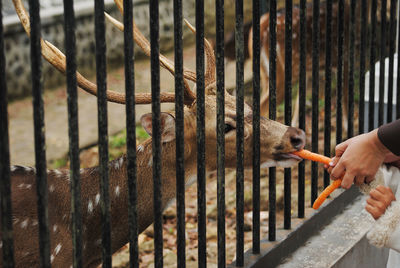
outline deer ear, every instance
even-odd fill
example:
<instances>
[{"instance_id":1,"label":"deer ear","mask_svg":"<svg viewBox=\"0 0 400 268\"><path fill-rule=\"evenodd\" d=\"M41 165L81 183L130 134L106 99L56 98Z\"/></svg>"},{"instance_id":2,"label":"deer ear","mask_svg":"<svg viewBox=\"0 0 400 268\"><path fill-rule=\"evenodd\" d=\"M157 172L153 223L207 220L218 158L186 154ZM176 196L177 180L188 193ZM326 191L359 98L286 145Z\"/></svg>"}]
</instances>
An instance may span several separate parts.
<instances>
[{"instance_id":1,"label":"deer ear","mask_svg":"<svg viewBox=\"0 0 400 268\"><path fill-rule=\"evenodd\" d=\"M161 141L164 142L169 142L175 139L175 119L172 114L167 113L163 112L160 114L161 134ZM150 113L146 113L148 114L144 114L141 118L141 123L146 132L151 136L152 136L153 129L152 124L152 114Z\"/></svg>"}]
</instances>

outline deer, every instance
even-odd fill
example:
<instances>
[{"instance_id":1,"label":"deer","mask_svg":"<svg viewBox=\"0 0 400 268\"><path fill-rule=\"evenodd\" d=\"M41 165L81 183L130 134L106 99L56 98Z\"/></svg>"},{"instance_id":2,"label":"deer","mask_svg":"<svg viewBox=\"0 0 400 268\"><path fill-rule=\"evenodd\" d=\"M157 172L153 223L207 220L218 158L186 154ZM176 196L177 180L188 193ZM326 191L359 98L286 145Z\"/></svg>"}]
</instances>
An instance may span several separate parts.
<instances>
[{"instance_id":1,"label":"deer","mask_svg":"<svg viewBox=\"0 0 400 268\"><path fill-rule=\"evenodd\" d=\"M262 87L260 110L261 115L268 116L269 108L269 57L270 41L269 12L260 17L260 39L261 43L260 56L260 63ZM285 89L285 10L281 9L277 11L276 18L276 99L277 104L282 103L284 99ZM299 82L300 60L300 6L294 5L292 11L292 84ZM306 79L310 79L312 74L312 33L313 7L311 2L306 4L306 68ZM318 19L320 27L319 60L319 70L323 71L325 66L326 34L326 1L320 2L320 15ZM336 56L338 52L337 42L338 34L338 15L339 11L338 2L332 3L332 17L331 26L332 32L331 36L332 44L332 54L331 61L333 69L337 69L338 59ZM299 94L297 94L297 99L295 105L294 114L292 118L292 126L297 125L299 105ZM346 55L348 49L344 49L344 84L347 85L348 75L348 63ZM248 40L249 58L253 58L252 41L253 29L251 28L249 32L249 36ZM349 20L349 6L346 2L344 15L345 25ZM348 28L345 26L345 45L348 40ZM347 95L344 91L344 101L347 103ZM347 90L346 85L343 91ZM348 105L344 105L345 110ZM348 126L345 122L344 126Z\"/></svg>"},{"instance_id":2,"label":"deer","mask_svg":"<svg viewBox=\"0 0 400 268\"><path fill-rule=\"evenodd\" d=\"M15 256L16 267L35 267L39 265L38 221L36 206L35 180L36 172L34 168L22 166L11 166L11 190ZM47 170L48 188L48 218L49 222L51 263L54 267L72 267L73 253L70 216L71 208L69 169ZM99 167L89 167L80 169L82 225L82 246L83 266L91 268L101 264L101 214L99 189L93 185L99 185ZM302 159L291 153L302 149L305 144L305 133L301 130L261 117L260 130L260 158L262 168L277 166L290 167ZM113 254L128 243L128 196L127 173L127 156L124 156L109 162L109 182L111 209L111 247ZM150 135L149 139L136 147L137 159L137 204L138 233L142 232L153 222L152 139L152 113L141 116L141 124ZM210 43L205 39L205 53L207 61L205 75L205 103L206 107L204 116L206 121L206 171L213 171L217 170L216 161L216 92L215 55ZM162 206L164 210L175 198L176 192L175 118L173 111L161 113L162 178ZM185 68L184 73L185 84L184 133L185 151L184 155L185 173L185 187L189 186L196 181L197 170L196 165L196 100L195 95L189 86L188 81L196 81L196 74ZM225 133L226 167L234 168L236 161L236 137L235 133L236 123L236 99L225 90ZM244 163L245 168L252 168L252 109L245 104L244 125L245 154ZM65 74L66 66L64 54L49 42L42 39L42 56L61 72ZM20 0L13 0L16 11L26 32L30 34L29 16ZM77 81L80 88L96 96L98 87L77 72ZM150 53L149 42L138 29L134 23L134 40L146 54ZM125 104L125 94L107 90L107 101ZM151 104L151 96L146 93L136 93L136 104ZM160 54L160 65L165 68L174 75L174 63ZM161 102L174 102L174 93L162 92L160 98ZM107 15L114 25L123 30L123 25L113 18ZM122 0L114 1L123 15ZM192 31L196 30L189 24ZM0 255L0 267L2 261Z\"/></svg>"}]
</instances>

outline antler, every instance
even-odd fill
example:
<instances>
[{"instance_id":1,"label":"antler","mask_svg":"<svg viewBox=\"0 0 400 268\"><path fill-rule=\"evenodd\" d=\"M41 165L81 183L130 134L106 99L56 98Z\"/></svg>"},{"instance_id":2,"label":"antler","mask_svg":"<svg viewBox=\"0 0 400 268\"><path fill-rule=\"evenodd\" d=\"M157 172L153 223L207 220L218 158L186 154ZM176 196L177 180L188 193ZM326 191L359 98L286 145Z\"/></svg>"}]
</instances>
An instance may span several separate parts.
<instances>
[{"instance_id":1,"label":"antler","mask_svg":"<svg viewBox=\"0 0 400 268\"><path fill-rule=\"evenodd\" d=\"M64 74L66 73L66 57L59 49L49 42L45 40L41 39L41 50L43 57L59 71ZM17 14L28 36L30 36L31 29L30 26L29 16L25 8L20 0L12 0ZM76 72L78 86L87 92L93 95L97 96L97 85L88 80L78 72ZM113 91L107 90L107 100L116 103L125 104L125 94ZM151 93L139 93L135 95L135 103L140 104L147 104L151 103ZM160 92L160 102L175 102L175 94L167 92ZM193 93L189 94L185 92L185 103L187 104L192 103L195 98Z\"/></svg>"},{"instance_id":2,"label":"antler","mask_svg":"<svg viewBox=\"0 0 400 268\"><path fill-rule=\"evenodd\" d=\"M216 79L215 74L215 56L214 51L211 45L208 40L204 38L205 47L205 51L207 59L207 63L205 75L205 86L206 88L215 83ZM137 27L133 21L134 40L142 49L147 56L150 56L150 43L144 36ZM174 75L174 63L160 53L159 57L161 66L167 69ZM115 27L121 31L124 31L124 25L109 14L105 13L107 18ZM196 81L196 75L194 72L184 69L184 77L194 82ZM122 15L122 17L124 13L123 8L123 0L114 0L119 10ZM194 34L197 30L185 19L186 24Z\"/></svg>"}]
</instances>

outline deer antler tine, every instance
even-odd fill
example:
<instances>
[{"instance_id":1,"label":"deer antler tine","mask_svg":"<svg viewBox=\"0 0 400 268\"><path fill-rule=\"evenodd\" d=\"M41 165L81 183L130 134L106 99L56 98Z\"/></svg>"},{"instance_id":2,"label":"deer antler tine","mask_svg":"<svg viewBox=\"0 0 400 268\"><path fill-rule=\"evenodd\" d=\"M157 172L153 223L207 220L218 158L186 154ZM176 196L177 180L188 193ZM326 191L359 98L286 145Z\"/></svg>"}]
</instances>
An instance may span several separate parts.
<instances>
[{"instance_id":1,"label":"deer antler tine","mask_svg":"<svg viewBox=\"0 0 400 268\"><path fill-rule=\"evenodd\" d=\"M214 51L211 44L210 43L206 38L204 38L205 50L207 60L207 64L205 74L205 86L206 88L210 85L214 83L216 81L215 70L216 63L215 62L215 58ZM192 26L188 20L184 19L184 21L189 28L193 33L196 33L196 29Z\"/></svg>"},{"instance_id":2,"label":"deer antler tine","mask_svg":"<svg viewBox=\"0 0 400 268\"><path fill-rule=\"evenodd\" d=\"M58 70L65 75L66 69L66 57L59 49L49 42L45 40L41 39L41 51L44 58ZM12 0L17 14L28 36L30 36L30 25L29 16L25 8L20 0ZM78 86L87 92L93 95L97 96L97 86L93 83L88 80L78 72L76 72L77 78ZM113 91L107 90L107 100L116 103L125 104L125 94ZM147 104L151 103L151 94L147 93L140 93L135 95L137 105L138 104ZM164 92L160 94L160 102L174 102L175 98L174 93L168 93Z\"/></svg>"}]
</instances>

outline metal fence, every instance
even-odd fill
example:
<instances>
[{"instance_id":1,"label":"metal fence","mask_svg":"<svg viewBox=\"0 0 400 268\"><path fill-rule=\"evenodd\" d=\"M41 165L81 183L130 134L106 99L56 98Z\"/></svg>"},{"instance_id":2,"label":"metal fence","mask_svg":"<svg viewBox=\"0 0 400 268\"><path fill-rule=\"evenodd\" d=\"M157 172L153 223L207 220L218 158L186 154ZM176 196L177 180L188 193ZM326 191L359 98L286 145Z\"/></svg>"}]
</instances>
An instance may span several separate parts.
<instances>
[{"instance_id":1,"label":"metal fence","mask_svg":"<svg viewBox=\"0 0 400 268\"><path fill-rule=\"evenodd\" d=\"M379 125L400 117L400 105L396 105L396 113L393 117L393 81L396 27L397 0L390 0L389 32L387 21L387 1L370 0L372 7L368 9L369 1L350 0L350 5L346 6L344 0L339 0L339 18L337 39L332 41L332 0L326 0L326 40L320 40L320 20L314 19L312 25L312 152L322 152L318 146L320 113L319 78L320 58L325 57L325 65L324 154L329 156L331 152L331 135L332 57L337 58L336 97L336 143L342 142L342 109L343 87L348 87L348 129L346 138L353 136L355 132L355 95L358 88L358 133L362 133L366 124L371 131L375 126L375 64L377 60L376 29L380 22L381 28L379 51L381 64L389 54L388 99L384 103L385 81L385 64L380 65L379 87L378 120ZM47 179L44 134L44 117L42 93L39 0L29 0L31 30L31 60L35 131L35 140L40 256L41 267L51 267L47 201ZM71 171L72 219L73 267L82 267L82 224L78 137L75 29L73 1L64 1L65 34L67 67L68 113ZM100 157L103 267L111 267L111 242L108 151L106 91L107 87L106 75L104 2L95 0L96 61L98 96L99 153ZM137 193L135 115L135 95L132 20L132 0L124 0L124 34L128 163L127 174L129 189L129 234L131 267L138 267ZM154 221L155 267L163 267L163 250L161 188L161 168L160 97L158 1L149 0L150 20L152 110L153 140ZM197 0L196 4L197 146L198 222L198 267L206 267L207 256L206 239L206 204L205 139L204 36L204 0ZM182 0L174 0L176 125L176 163L178 267L185 267L185 234L184 135L183 112L184 100L182 25ZM217 132L218 230L218 267L226 267L225 229L224 96L224 0L216 0L216 7ZM0 98L0 182L3 267L14 267L14 257L10 189L10 172L4 44L3 39L3 29L1 24L0 31L0 73L1 77ZM244 169L243 165L244 77L243 0L236 0L236 44L237 152L237 225L236 267L245 264L244 243ZM260 254L260 40L260 0L253 0L253 128L254 132L253 159L253 244L251 254ZM292 20L293 4L291 0L285 0L285 88L284 121L290 125L292 114ZM270 119L277 120L276 88L277 38L277 1L269 0L270 66L269 72L270 104ZM300 71L299 75L300 113L299 118L300 128L306 130L306 66L311 63L306 62L307 47L306 34L306 0L300 0ZM269 168L269 241L276 241L276 168ZM291 169L287 168L284 173L284 229L291 229ZM298 170L298 217L303 218L305 213L305 164L301 161ZM314 162L311 169L311 203L317 198L320 175ZM368 122L365 122L365 70L369 70L369 89ZM320 18L320 0L312 0L312 18ZM345 85L343 80L345 55L349 63L349 82ZM349 25L345 25L345 6L351 8ZM325 41L325 56L319 52L321 41ZM332 55L332 45L336 41L338 55ZM329 175L324 173L324 186L329 185ZM344 53L347 37L349 41L349 53ZM376 10L380 10L381 18L377 22ZM396 104L400 101L400 93L397 89ZM358 48L360 53L357 62L354 57ZM349 27L349 37L345 36L345 27ZM361 20L357 19L356 10L361 12ZM397 80L400 76L400 69L397 65ZM369 55L369 65L365 64ZM358 86L355 79L358 74Z\"/></svg>"}]
</instances>

